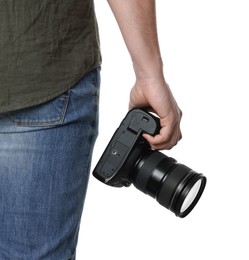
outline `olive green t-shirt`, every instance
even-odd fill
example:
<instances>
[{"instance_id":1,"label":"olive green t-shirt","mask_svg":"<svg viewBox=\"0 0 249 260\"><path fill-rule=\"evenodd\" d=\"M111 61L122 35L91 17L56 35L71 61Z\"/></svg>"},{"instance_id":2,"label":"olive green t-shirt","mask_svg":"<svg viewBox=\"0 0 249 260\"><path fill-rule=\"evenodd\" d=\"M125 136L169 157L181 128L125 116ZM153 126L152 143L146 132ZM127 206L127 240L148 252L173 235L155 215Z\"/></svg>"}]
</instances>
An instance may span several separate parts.
<instances>
[{"instance_id":1,"label":"olive green t-shirt","mask_svg":"<svg viewBox=\"0 0 249 260\"><path fill-rule=\"evenodd\" d=\"M94 68L100 66L101 60L98 32L93 0L0 0L0 112L7 112L39 104L49 100L61 94L70 88L82 77L88 72Z\"/></svg>"}]
</instances>

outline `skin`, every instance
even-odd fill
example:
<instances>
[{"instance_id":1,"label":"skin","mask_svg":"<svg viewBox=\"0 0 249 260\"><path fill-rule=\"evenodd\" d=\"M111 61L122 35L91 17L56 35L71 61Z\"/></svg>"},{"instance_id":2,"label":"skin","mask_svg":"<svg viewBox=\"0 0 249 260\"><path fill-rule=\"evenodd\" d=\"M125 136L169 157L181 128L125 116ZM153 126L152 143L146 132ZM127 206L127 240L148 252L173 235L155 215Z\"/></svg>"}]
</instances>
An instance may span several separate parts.
<instances>
[{"instance_id":1,"label":"skin","mask_svg":"<svg viewBox=\"0 0 249 260\"><path fill-rule=\"evenodd\" d=\"M161 129L159 134L154 137L144 133L144 138L150 143L151 147L158 150L165 149L172 149L182 137L180 128L180 124L182 113L164 77L163 70L163 65L157 33L155 0L107 0L110 6L116 19L131 57L136 77L136 81L130 92L129 110L134 107L141 108L145 108L157 114L160 119Z\"/></svg>"}]
</instances>

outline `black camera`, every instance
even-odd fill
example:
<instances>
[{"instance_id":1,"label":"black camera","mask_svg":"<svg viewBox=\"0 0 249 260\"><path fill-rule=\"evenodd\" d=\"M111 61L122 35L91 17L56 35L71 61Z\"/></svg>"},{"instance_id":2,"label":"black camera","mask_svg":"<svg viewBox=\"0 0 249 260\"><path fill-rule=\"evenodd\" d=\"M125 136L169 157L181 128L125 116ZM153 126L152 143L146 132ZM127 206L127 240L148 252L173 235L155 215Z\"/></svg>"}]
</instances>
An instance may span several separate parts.
<instances>
[{"instance_id":1,"label":"black camera","mask_svg":"<svg viewBox=\"0 0 249 260\"><path fill-rule=\"evenodd\" d=\"M138 189L156 199L160 204L173 212L178 216L182 218L189 214L197 203L202 194L206 184L206 177L198 173L186 166L177 162L176 160L156 150L152 149L147 141L142 137L143 133L147 133L151 135L156 135L160 130L160 123L159 118L144 110L135 108L129 111L114 134L93 171L93 175L99 180L108 185L116 187L130 186L132 184Z\"/></svg>"}]
</instances>

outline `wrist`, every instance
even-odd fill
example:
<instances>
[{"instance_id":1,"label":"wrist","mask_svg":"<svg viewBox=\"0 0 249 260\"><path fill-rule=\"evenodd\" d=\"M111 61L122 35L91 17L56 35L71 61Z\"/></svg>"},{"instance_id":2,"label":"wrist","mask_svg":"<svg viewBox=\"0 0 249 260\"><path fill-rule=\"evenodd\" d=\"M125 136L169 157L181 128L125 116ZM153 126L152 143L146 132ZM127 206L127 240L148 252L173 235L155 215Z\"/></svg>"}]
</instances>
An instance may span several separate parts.
<instances>
[{"instance_id":1,"label":"wrist","mask_svg":"<svg viewBox=\"0 0 249 260\"><path fill-rule=\"evenodd\" d=\"M141 61L134 61L133 59L133 64L134 70L136 77L137 80L146 80L162 78L164 77L163 74L163 64L162 60L160 56L156 56L158 57L148 58L147 57L147 61L144 57Z\"/></svg>"}]
</instances>

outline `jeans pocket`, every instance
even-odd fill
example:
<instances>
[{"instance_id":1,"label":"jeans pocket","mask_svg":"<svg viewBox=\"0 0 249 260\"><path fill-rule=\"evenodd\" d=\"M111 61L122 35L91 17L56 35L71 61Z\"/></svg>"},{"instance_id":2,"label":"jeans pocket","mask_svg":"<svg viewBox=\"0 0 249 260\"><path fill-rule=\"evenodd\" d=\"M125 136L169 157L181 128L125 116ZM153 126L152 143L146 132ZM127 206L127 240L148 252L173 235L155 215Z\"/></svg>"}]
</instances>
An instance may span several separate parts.
<instances>
[{"instance_id":1,"label":"jeans pocket","mask_svg":"<svg viewBox=\"0 0 249 260\"><path fill-rule=\"evenodd\" d=\"M69 99L69 91L65 93L54 99L37 106L32 107L20 110L7 113L5 116L13 122L16 126L29 127L49 127L58 125L63 124L68 105Z\"/></svg>"}]
</instances>

